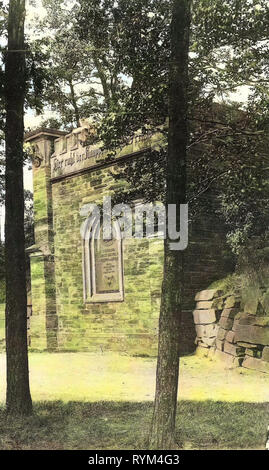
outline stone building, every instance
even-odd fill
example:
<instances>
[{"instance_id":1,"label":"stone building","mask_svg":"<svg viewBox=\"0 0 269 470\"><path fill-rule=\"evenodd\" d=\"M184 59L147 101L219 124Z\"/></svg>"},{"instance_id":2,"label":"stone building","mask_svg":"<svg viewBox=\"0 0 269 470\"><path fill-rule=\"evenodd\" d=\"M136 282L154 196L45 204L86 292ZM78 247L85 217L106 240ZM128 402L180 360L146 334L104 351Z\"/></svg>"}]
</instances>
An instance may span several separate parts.
<instances>
[{"instance_id":1,"label":"stone building","mask_svg":"<svg viewBox=\"0 0 269 470\"><path fill-rule=\"evenodd\" d=\"M130 144L121 149L113 160L108 160L100 145L88 145L89 126L85 125L69 134L55 129L41 129L27 134L25 140L31 146L33 158L34 213L35 225L35 245L28 249L31 265L32 314L30 320L30 346L32 350L91 351L115 350L134 355L156 355L159 309L162 277L163 241L156 237L151 238L115 240L97 246L95 241L84 240L81 234L82 223L87 227L87 203L102 204L104 196L112 195L119 183L113 177L113 171L119 163L128 163L160 141L160 134L149 137L138 136ZM195 335L192 312L195 292L207 287L211 282L228 273L225 261L225 232L213 213L201 219L199 226L191 230L189 246L186 252L186 299L184 307L184 320L185 328L180 339L182 354L193 351Z\"/></svg>"}]
</instances>

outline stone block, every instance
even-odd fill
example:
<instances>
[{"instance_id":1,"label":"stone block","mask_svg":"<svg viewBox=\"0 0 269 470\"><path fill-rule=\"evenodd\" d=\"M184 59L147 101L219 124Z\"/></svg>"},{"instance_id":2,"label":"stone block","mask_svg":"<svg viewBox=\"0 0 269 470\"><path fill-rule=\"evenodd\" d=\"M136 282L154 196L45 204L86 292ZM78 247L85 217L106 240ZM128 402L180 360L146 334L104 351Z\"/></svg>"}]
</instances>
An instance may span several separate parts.
<instances>
[{"instance_id":1,"label":"stone block","mask_svg":"<svg viewBox=\"0 0 269 470\"><path fill-rule=\"evenodd\" d=\"M234 319L237 314L239 313L239 309L237 308L227 308L223 309L223 310L221 314L221 317L226 317L232 319Z\"/></svg>"},{"instance_id":2,"label":"stone block","mask_svg":"<svg viewBox=\"0 0 269 470\"><path fill-rule=\"evenodd\" d=\"M223 340L225 339L227 334L227 330L224 329L220 327L217 334L217 339L219 340Z\"/></svg>"},{"instance_id":3,"label":"stone block","mask_svg":"<svg viewBox=\"0 0 269 470\"><path fill-rule=\"evenodd\" d=\"M214 309L211 309L207 310L194 310L193 315L195 325L196 324L208 324L215 323L216 321L216 314Z\"/></svg>"},{"instance_id":4,"label":"stone block","mask_svg":"<svg viewBox=\"0 0 269 470\"><path fill-rule=\"evenodd\" d=\"M235 357L222 351L216 350L215 356L222 360L228 368L234 368L242 366L243 358L239 357Z\"/></svg>"},{"instance_id":5,"label":"stone block","mask_svg":"<svg viewBox=\"0 0 269 470\"><path fill-rule=\"evenodd\" d=\"M250 349L257 349L258 347L258 345L244 342L238 341L240 342L237 342L235 343L242 347Z\"/></svg>"},{"instance_id":6,"label":"stone block","mask_svg":"<svg viewBox=\"0 0 269 470\"><path fill-rule=\"evenodd\" d=\"M239 322L240 321L235 319L233 323L232 330L233 331L237 330L236 329L236 325L237 326Z\"/></svg>"},{"instance_id":7,"label":"stone block","mask_svg":"<svg viewBox=\"0 0 269 470\"><path fill-rule=\"evenodd\" d=\"M245 314L240 313L242 314L237 316L236 314L235 320L238 321L238 324L243 325L254 325L255 323L255 316L253 315L243 313Z\"/></svg>"},{"instance_id":8,"label":"stone block","mask_svg":"<svg viewBox=\"0 0 269 470\"><path fill-rule=\"evenodd\" d=\"M235 320L238 321L239 324L246 325L252 325L264 327L269 327L269 317L267 316L256 316L251 314L241 313L237 315L236 314Z\"/></svg>"},{"instance_id":9,"label":"stone block","mask_svg":"<svg viewBox=\"0 0 269 470\"><path fill-rule=\"evenodd\" d=\"M248 348L245 350L245 354L248 356L256 358L261 358L262 356L262 351L257 349L252 348Z\"/></svg>"},{"instance_id":10,"label":"stone block","mask_svg":"<svg viewBox=\"0 0 269 470\"><path fill-rule=\"evenodd\" d=\"M209 290L204 290L197 293L195 297L195 300L198 301L207 301L211 300L216 297L220 297L218 296L222 295L222 291L217 289L207 289Z\"/></svg>"},{"instance_id":11,"label":"stone block","mask_svg":"<svg viewBox=\"0 0 269 470\"><path fill-rule=\"evenodd\" d=\"M248 369L250 369L262 372L267 373L269 374L269 363L264 361L263 360L247 356L246 356L242 364L242 366Z\"/></svg>"},{"instance_id":12,"label":"stone block","mask_svg":"<svg viewBox=\"0 0 269 470\"><path fill-rule=\"evenodd\" d=\"M254 282L251 282L243 288L242 293L242 306L244 307L244 311L255 315L264 312L264 309L262 304L263 294L263 289Z\"/></svg>"},{"instance_id":13,"label":"stone block","mask_svg":"<svg viewBox=\"0 0 269 470\"><path fill-rule=\"evenodd\" d=\"M234 319L236 320L234 321L238 321L243 318L247 318L249 315L241 311L238 312L240 313L237 313Z\"/></svg>"},{"instance_id":14,"label":"stone block","mask_svg":"<svg viewBox=\"0 0 269 470\"><path fill-rule=\"evenodd\" d=\"M235 331L235 341L238 342L242 342L262 345L267 346L269 346L269 327L263 327L259 326L247 325L237 324Z\"/></svg>"},{"instance_id":15,"label":"stone block","mask_svg":"<svg viewBox=\"0 0 269 470\"><path fill-rule=\"evenodd\" d=\"M226 336L226 341L228 341L230 343L234 344L235 340L234 342L235 332L231 330L229 331L228 332Z\"/></svg>"},{"instance_id":16,"label":"stone block","mask_svg":"<svg viewBox=\"0 0 269 470\"><path fill-rule=\"evenodd\" d=\"M223 351L224 347L224 340L222 340L216 339L216 346L217 350L222 351Z\"/></svg>"},{"instance_id":17,"label":"stone block","mask_svg":"<svg viewBox=\"0 0 269 470\"><path fill-rule=\"evenodd\" d=\"M263 350L262 353L262 360L266 362L269 362L269 347L266 346Z\"/></svg>"},{"instance_id":18,"label":"stone block","mask_svg":"<svg viewBox=\"0 0 269 470\"><path fill-rule=\"evenodd\" d=\"M208 346L211 347L214 345L215 345L216 341L216 337L211 338L203 337L202 340L203 343Z\"/></svg>"},{"instance_id":19,"label":"stone block","mask_svg":"<svg viewBox=\"0 0 269 470\"><path fill-rule=\"evenodd\" d=\"M203 309L201 310L207 309L205 310L210 309L211 309L213 304L213 301L200 301L196 303L196 310Z\"/></svg>"},{"instance_id":20,"label":"stone block","mask_svg":"<svg viewBox=\"0 0 269 470\"><path fill-rule=\"evenodd\" d=\"M224 329L227 330L231 330L233 326L233 319L232 319L225 317L221 317L219 322L219 326Z\"/></svg>"},{"instance_id":21,"label":"stone block","mask_svg":"<svg viewBox=\"0 0 269 470\"><path fill-rule=\"evenodd\" d=\"M245 353L246 355L251 357L255 357L255 350L253 349L246 348Z\"/></svg>"},{"instance_id":22,"label":"stone block","mask_svg":"<svg viewBox=\"0 0 269 470\"><path fill-rule=\"evenodd\" d=\"M196 329L197 337L201 338L205 337L209 338L216 337L217 335L218 329L218 325L214 323L210 323L212 324L204 325L196 325Z\"/></svg>"},{"instance_id":23,"label":"stone block","mask_svg":"<svg viewBox=\"0 0 269 470\"><path fill-rule=\"evenodd\" d=\"M240 356L244 355L245 349L239 346L232 344L227 341L225 341L224 346L224 352L225 352L234 356Z\"/></svg>"}]
</instances>

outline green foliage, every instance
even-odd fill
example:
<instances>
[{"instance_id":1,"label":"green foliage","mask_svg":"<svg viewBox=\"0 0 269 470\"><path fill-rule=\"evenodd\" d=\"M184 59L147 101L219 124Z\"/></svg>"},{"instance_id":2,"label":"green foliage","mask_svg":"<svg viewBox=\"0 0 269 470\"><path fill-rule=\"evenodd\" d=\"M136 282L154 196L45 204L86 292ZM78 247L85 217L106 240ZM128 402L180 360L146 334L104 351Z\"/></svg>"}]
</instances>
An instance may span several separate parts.
<instances>
[{"instance_id":1,"label":"green foliage","mask_svg":"<svg viewBox=\"0 0 269 470\"><path fill-rule=\"evenodd\" d=\"M170 1L138 0L130 1L122 0L116 3L112 0L108 0L101 2L94 2L94 5L82 0L77 15L77 21L81 36L86 40L92 40L97 50L102 51L100 60L107 63L109 70L113 70L113 76L117 74L123 77L125 81L125 87L118 88L117 92L113 94L106 112L99 126L99 134L105 146L113 149L128 140L138 128L145 132L148 127L152 128L164 123L168 115L167 100L168 77L169 41ZM92 22L93 27L89 30L88 26L91 16L95 17ZM102 24L100 32L100 23Z\"/></svg>"},{"instance_id":2,"label":"green foliage","mask_svg":"<svg viewBox=\"0 0 269 470\"><path fill-rule=\"evenodd\" d=\"M236 1L230 2L194 1L189 76L189 113L190 131L189 154L189 180L188 189L192 220L203 210L213 211L206 194L212 189L218 193L221 208L220 212L229 228L228 242L237 255L250 237L263 234L268 224L268 186L266 170L267 162L265 155L267 142L265 142L268 125L268 78L267 43L265 39L268 35L268 1ZM125 74L133 80L118 109L107 114L100 123L100 135L107 146L113 149L140 129L144 132L156 130L163 124L167 115L167 92L169 57L169 5L164 1L163 8L162 25L154 20L149 27L146 20L137 23L134 31L128 30L128 37L125 41L126 52L122 61ZM128 181L130 187L122 196L131 200L142 194L146 200L163 199L166 154L164 149L159 149L146 159L142 159L116 175ZM236 91L238 86L250 86L250 96L246 107L229 102L229 93ZM147 2L135 2L136 16L145 16L145 8L152 10L153 19L160 5ZM133 54L129 54L128 44L134 39ZM145 60L147 74L142 66ZM156 40L156 34L163 39ZM220 105L215 104L221 98ZM121 2L119 8L126 4Z\"/></svg>"},{"instance_id":3,"label":"green foliage","mask_svg":"<svg viewBox=\"0 0 269 470\"><path fill-rule=\"evenodd\" d=\"M229 228L228 240L234 252L238 253L250 237L263 234L268 222L268 195L265 152L266 146L264 141L268 122L268 69L266 36L268 38L268 4L265 0L246 2L242 0L232 2L195 0L193 10L190 65L189 104L190 139L189 146L189 181L188 188L192 220L203 210L213 211L212 205L206 195L211 189L218 192L222 215ZM111 151L126 142L139 130L145 133L160 130L166 135L165 121L168 114L167 99L168 85L170 3L136 0L132 2L120 1L87 2L80 0L75 9L76 27L80 38L93 46L101 62L111 70L122 73L128 86L120 88L111 101L107 101L107 112L100 121L97 134ZM142 196L145 200L163 200L165 175L166 149L160 147L135 163L123 168L115 177L129 182L126 189L117 195L126 202ZM246 107L229 102L229 93L236 91L238 86L250 86L250 96ZM216 105L216 100L221 101L220 105Z\"/></svg>"},{"instance_id":4,"label":"green foliage","mask_svg":"<svg viewBox=\"0 0 269 470\"><path fill-rule=\"evenodd\" d=\"M189 153L189 180L188 189L192 220L202 210L213 211L208 193L218 190L221 214L229 228L228 240L234 252L238 254L252 236L263 236L268 225L268 198L266 137L269 113L268 86L268 46L269 10L267 0L194 0L193 5L189 75L189 120L190 130ZM171 3L167 0L92 0L78 0L71 5L67 0L43 0L49 16L33 28L42 35L37 39L28 38L27 71L27 105L39 112L47 105L59 115L61 121L46 124L69 129L78 125L81 118L92 117L97 128L97 136L113 154L116 148L127 143L138 130L144 133L160 131L166 136L167 132L165 124L168 113L169 32L171 16ZM139 197L149 200L163 200L166 165L166 148L156 148L127 168L123 166L115 177L128 182L127 188L117 196L126 202ZM248 86L250 94L246 104L231 103L230 94L241 86ZM0 70L0 87L3 80L3 66ZM4 122L4 116L0 116L0 124ZM4 20L0 25L4 29Z\"/></svg>"},{"instance_id":5,"label":"green foliage","mask_svg":"<svg viewBox=\"0 0 269 470\"><path fill-rule=\"evenodd\" d=\"M211 284L208 288L209 289L218 289L222 291L224 295L228 293L232 293L238 290L241 286L241 281L239 276L235 274L231 274L222 279L216 281Z\"/></svg>"}]
</instances>

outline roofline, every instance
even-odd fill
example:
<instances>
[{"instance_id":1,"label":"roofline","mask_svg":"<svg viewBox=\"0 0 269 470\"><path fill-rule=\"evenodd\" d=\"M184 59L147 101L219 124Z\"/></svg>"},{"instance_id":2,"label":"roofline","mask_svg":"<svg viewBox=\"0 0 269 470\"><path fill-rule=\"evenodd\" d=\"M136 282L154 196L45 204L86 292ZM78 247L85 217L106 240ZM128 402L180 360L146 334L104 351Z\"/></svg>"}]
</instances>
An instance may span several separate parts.
<instances>
[{"instance_id":1,"label":"roofline","mask_svg":"<svg viewBox=\"0 0 269 470\"><path fill-rule=\"evenodd\" d=\"M24 140L26 142L28 142L41 136L48 136L58 138L62 136L64 136L70 133L70 132L58 130L59 129L49 128L38 128L38 129L25 133Z\"/></svg>"}]
</instances>

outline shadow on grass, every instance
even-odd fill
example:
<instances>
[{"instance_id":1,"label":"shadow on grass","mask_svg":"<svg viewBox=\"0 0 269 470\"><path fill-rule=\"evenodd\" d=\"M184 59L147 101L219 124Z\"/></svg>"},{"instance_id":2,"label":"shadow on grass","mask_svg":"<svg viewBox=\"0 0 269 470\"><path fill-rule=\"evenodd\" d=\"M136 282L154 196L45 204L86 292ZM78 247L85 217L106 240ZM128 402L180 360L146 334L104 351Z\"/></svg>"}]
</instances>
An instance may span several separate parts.
<instances>
[{"instance_id":1,"label":"shadow on grass","mask_svg":"<svg viewBox=\"0 0 269 470\"><path fill-rule=\"evenodd\" d=\"M153 407L152 403L112 402L99 402L95 403L73 402L65 403L59 402L43 402L35 403L33 416L26 418L13 418L7 417L3 408L0 409L0 449L23 449L27 450L40 449L62 450L75 449L93 450L98 449L129 449L138 450L144 449L150 424ZM236 403L205 401L181 401L178 406L177 425L177 440L182 442L184 449L243 449L264 449L265 434L269 420L269 404L263 403Z\"/></svg>"}]
</instances>

